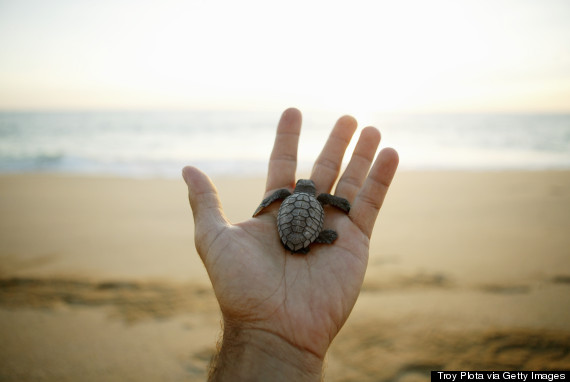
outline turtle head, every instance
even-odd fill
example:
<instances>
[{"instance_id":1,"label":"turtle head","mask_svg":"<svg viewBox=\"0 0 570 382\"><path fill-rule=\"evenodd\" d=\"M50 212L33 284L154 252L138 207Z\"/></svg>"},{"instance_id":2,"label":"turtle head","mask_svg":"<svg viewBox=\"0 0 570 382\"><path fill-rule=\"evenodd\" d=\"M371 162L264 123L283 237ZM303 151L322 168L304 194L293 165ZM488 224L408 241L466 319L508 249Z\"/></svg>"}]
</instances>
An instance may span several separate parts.
<instances>
[{"instance_id":1,"label":"turtle head","mask_svg":"<svg viewBox=\"0 0 570 382\"><path fill-rule=\"evenodd\" d=\"M309 179L301 179L297 181L296 186L294 192L302 192L314 195L316 194L316 187L313 181Z\"/></svg>"}]
</instances>

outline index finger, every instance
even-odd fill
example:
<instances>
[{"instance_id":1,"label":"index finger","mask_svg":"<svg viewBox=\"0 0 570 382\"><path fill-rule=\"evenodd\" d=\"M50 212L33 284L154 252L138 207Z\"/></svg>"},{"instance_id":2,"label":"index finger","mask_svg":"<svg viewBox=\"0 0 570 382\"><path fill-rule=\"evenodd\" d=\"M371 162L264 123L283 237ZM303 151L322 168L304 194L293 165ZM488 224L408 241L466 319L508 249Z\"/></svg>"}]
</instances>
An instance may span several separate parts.
<instances>
[{"instance_id":1,"label":"index finger","mask_svg":"<svg viewBox=\"0 0 570 382\"><path fill-rule=\"evenodd\" d=\"M270 157L266 187L266 194L277 189L294 187L297 162L297 153L302 119L301 112L293 107L284 111L279 122L272 152Z\"/></svg>"}]
</instances>

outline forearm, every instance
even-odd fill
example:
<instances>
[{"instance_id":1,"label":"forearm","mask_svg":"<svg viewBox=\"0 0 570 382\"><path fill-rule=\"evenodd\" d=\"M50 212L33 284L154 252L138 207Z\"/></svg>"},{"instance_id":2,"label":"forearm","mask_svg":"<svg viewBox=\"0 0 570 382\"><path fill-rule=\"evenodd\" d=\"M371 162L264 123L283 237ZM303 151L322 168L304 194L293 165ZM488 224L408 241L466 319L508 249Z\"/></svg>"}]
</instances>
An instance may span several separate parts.
<instances>
[{"instance_id":1,"label":"forearm","mask_svg":"<svg viewBox=\"0 0 570 382\"><path fill-rule=\"evenodd\" d=\"M259 329L241 329L225 327L219 352L211 364L209 380L214 382L229 381L321 381L323 360L313 353L297 348L277 335Z\"/></svg>"}]
</instances>

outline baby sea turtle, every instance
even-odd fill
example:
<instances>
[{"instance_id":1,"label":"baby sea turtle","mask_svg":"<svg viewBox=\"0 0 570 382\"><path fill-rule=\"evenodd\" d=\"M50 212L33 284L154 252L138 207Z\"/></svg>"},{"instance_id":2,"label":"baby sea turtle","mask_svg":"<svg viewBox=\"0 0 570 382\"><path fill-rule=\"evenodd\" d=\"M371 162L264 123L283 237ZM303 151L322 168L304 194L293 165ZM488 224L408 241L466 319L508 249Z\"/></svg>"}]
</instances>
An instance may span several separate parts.
<instances>
[{"instance_id":1,"label":"baby sea turtle","mask_svg":"<svg viewBox=\"0 0 570 382\"><path fill-rule=\"evenodd\" d=\"M335 231L328 229L323 230L324 218L324 211L323 206L327 204L337 207L347 213L350 211L350 204L347 199L324 193L316 196L316 188L313 180L301 179L296 184L293 194L287 189L279 189L263 200L252 216L256 217L265 207L279 199L285 199L278 210L277 223L278 232L284 247L292 252L305 254L309 252L309 246L312 242L331 244L338 236Z\"/></svg>"}]
</instances>

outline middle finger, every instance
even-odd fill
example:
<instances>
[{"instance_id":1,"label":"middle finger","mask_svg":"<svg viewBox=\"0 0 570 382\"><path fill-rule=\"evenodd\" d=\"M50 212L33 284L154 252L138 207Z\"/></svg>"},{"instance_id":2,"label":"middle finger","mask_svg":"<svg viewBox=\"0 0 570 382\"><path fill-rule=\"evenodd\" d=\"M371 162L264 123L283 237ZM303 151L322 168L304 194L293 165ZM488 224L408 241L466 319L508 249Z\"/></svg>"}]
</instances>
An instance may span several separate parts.
<instances>
[{"instance_id":1,"label":"middle finger","mask_svg":"<svg viewBox=\"0 0 570 382\"><path fill-rule=\"evenodd\" d=\"M342 116L336 123L324 147L316 161L310 177L314 182L319 193L329 193L339 174L344 154L357 127L357 122L352 116Z\"/></svg>"},{"instance_id":2,"label":"middle finger","mask_svg":"<svg viewBox=\"0 0 570 382\"><path fill-rule=\"evenodd\" d=\"M375 128L370 126L363 129L354 151L351 159L339 181L336 187L335 195L342 197L352 202L359 191L367 175L373 160L376 151L379 145L381 137L380 132Z\"/></svg>"}]
</instances>

